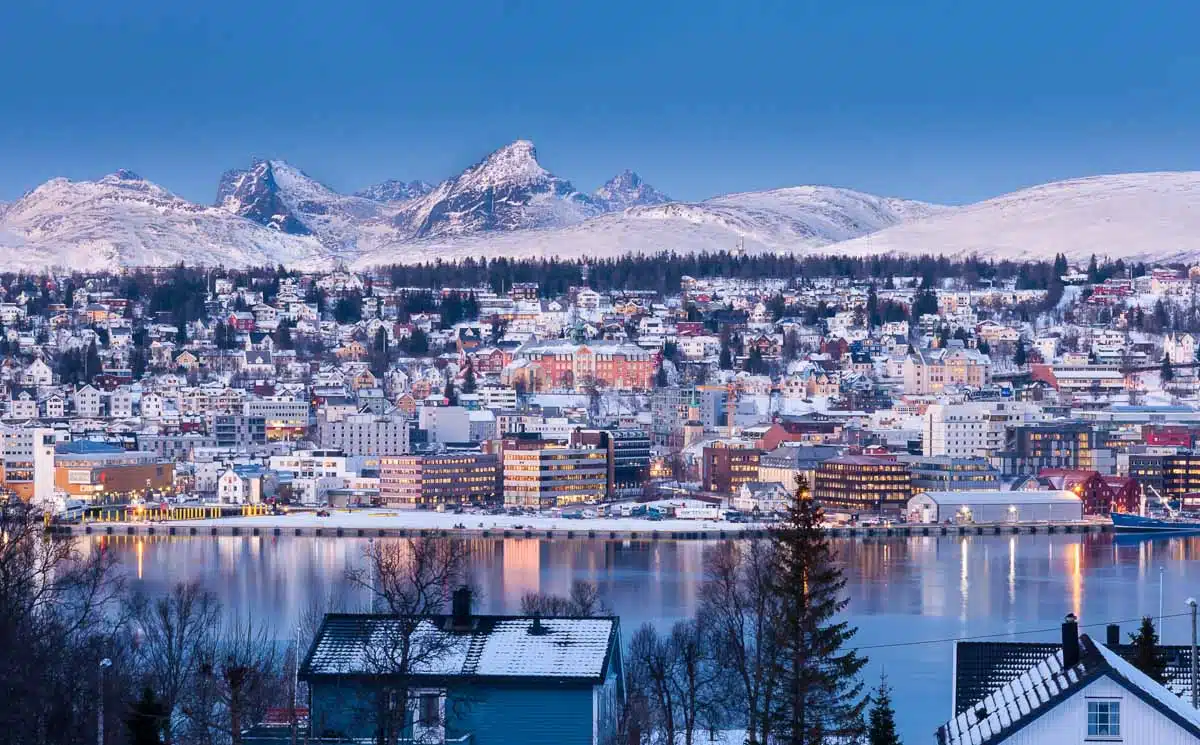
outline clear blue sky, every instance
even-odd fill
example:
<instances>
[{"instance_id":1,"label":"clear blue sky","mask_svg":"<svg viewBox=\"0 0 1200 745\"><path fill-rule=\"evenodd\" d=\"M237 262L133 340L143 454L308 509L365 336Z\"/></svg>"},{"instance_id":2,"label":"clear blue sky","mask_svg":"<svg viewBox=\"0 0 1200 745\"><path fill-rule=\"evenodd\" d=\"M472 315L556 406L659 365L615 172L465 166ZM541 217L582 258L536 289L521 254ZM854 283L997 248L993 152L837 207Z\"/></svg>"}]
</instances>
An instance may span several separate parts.
<instances>
[{"instance_id":1,"label":"clear blue sky","mask_svg":"<svg viewBox=\"0 0 1200 745\"><path fill-rule=\"evenodd\" d=\"M1200 43L1200 2L1075 1L786 0L416 2L171 0L11 0L0 5L0 199L12 199L53 175L91 179L125 166L195 201L212 202L219 174L258 155L284 158L343 192L387 178L441 180L513 138L533 139L543 165L588 190L626 166L676 198L696 199L724 192L817 182L944 202L965 202L1055 178L1128 170L1200 169Z\"/></svg>"}]
</instances>

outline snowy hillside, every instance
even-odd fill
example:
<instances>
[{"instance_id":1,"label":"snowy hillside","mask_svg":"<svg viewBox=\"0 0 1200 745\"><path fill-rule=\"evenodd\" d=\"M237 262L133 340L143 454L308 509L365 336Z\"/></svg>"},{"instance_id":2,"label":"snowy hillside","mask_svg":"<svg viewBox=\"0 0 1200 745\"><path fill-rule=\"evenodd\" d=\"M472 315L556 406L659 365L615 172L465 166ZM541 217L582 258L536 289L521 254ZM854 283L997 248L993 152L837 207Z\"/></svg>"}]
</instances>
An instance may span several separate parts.
<instances>
[{"instance_id":1,"label":"snowy hillside","mask_svg":"<svg viewBox=\"0 0 1200 745\"><path fill-rule=\"evenodd\" d=\"M247 266L280 263L328 266L325 250L314 237L287 235L216 208L193 204L128 171L119 171L96 181L74 182L59 178L45 183L8 207L0 220L0 257L7 268L70 267L83 270L109 269L133 265L208 264Z\"/></svg>"},{"instance_id":2,"label":"snowy hillside","mask_svg":"<svg viewBox=\"0 0 1200 745\"><path fill-rule=\"evenodd\" d=\"M553 175L538 163L536 151L531 141L519 140L498 150L457 176L442 183L426 195L407 204L395 222L413 238L430 238L463 235L487 231L509 231L570 225L602 212L604 208L587 195L577 192L570 182Z\"/></svg>"},{"instance_id":3,"label":"snowy hillside","mask_svg":"<svg viewBox=\"0 0 1200 745\"><path fill-rule=\"evenodd\" d=\"M838 244L835 250L850 254L875 254L886 253L964 255L974 254L999 259L1048 258L1060 252L1077 261L1086 261L1093 253L1099 257L1153 259L1159 261L1200 258L1200 172L1158 172L1111 175L1061 181L1025 189Z\"/></svg>"},{"instance_id":4,"label":"snowy hillside","mask_svg":"<svg viewBox=\"0 0 1200 745\"><path fill-rule=\"evenodd\" d=\"M796 187L771 191L735 194L695 203L673 203L631 208L623 212L602 215L565 228L431 238L390 246L365 254L356 263L360 266L388 263L486 256L535 257L612 257L630 253L654 253L666 250L682 252L733 250L741 239L747 251L762 252L810 250L886 228L906 220L935 214L948 208L921 202L891 199L833 187Z\"/></svg>"}]
</instances>

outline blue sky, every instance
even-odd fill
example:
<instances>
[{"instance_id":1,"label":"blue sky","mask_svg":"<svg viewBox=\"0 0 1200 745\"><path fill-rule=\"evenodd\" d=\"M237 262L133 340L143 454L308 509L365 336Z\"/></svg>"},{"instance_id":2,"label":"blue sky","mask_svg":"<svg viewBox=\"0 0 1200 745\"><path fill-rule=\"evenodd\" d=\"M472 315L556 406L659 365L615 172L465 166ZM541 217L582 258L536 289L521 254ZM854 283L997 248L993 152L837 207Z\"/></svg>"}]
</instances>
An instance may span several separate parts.
<instances>
[{"instance_id":1,"label":"blue sky","mask_svg":"<svg viewBox=\"0 0 1200 745\"><path fill-rule=\"evenodd\" d=\"M627 166L675 198L698 199L719 193L809 183L835 184L883 194L959 203L1058 178L1127 170L1200 169L1200 47L1195 41L1200 2L1028 2L761 0L692 2L615 0L471 2L166 2L159 0L0 2L0 200L13 199L49 177L94 178L125 166L193 200L211 202L220 173L258 156L285 158L338 190L349 191L386 178L441 180L514 138L533 139L544 166L589 190Z\"/></svg>"}]
</instances>

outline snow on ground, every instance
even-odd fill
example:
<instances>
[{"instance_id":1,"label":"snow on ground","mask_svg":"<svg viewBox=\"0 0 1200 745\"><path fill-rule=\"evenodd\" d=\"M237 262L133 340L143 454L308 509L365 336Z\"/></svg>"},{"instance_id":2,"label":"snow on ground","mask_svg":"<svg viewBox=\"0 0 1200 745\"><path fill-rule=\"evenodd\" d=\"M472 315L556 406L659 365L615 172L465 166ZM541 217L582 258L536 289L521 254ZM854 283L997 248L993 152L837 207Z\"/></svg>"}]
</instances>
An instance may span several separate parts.
<instances>
[{"instance_id":1,"label":"snow on ground","mask_svg":"<svg viewBox=\"0 0 1200 745\"><path fill-rule=\"evenodd\" d=\"M313 512L295 512L284 515L267 515L255 517L235 517L189 521L171 521L170 525L178 527L200 527L227 526L293 529L297 528L394 529L439 529L452 530L459 526L471 530L522 530L649 532L656 531L661 533L755 529L766 527L761 524L734 523L716 520L667 519L657 521L632 517L568 519L560 517L456 514L427 511L393 510L364 508L351 510L333 509L328 517L319 517Z\"/></svg>"},{"instance_id":2,"label":"snow on ground","mask_svg":"<svg viewBox=\"0 0 1200 745\"><path fill-rule=\"evenodd\" d=\"M1109 175L1061 181L1040 185L890 228L835 245L837 252L845 255L926 254L957 256L976 254L989 259L1049 259L1059 252L1073 260L1085 262L1093 255L1110 258L1140 258L1162 262L1195 257L1200 251L1200 172L1159 172Z\"/></svg>"}]
</instances>

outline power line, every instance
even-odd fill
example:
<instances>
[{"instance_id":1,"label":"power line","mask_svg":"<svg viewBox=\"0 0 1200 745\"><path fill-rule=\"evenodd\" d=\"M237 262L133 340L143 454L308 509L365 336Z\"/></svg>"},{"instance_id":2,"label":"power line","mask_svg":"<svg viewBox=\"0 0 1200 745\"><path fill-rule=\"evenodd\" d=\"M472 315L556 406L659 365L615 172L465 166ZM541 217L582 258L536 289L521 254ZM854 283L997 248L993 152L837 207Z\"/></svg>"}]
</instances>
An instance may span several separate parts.
<instances>
[{"instance_id":1,"label":"power line","mask_svg":"<svg viewBox=\"0 0 1200 745\"><path fill-rule=\"evenodd\" d=\"M858 646L853 648L855 651L886 648L914 646L965 641L971 641L1003 637L1055 632L1060 630L1061 626L1020 631L1002 632L965 637L959 637L888 643ZM1086 628L1111 625L1117 625L1141 621L1142 617L1085 624L1080 624L1080 628ZM1181 613L1171 614L1159 617L1163 619L1190 616L1190 611Z\"/></svg>"}]
</instances>

